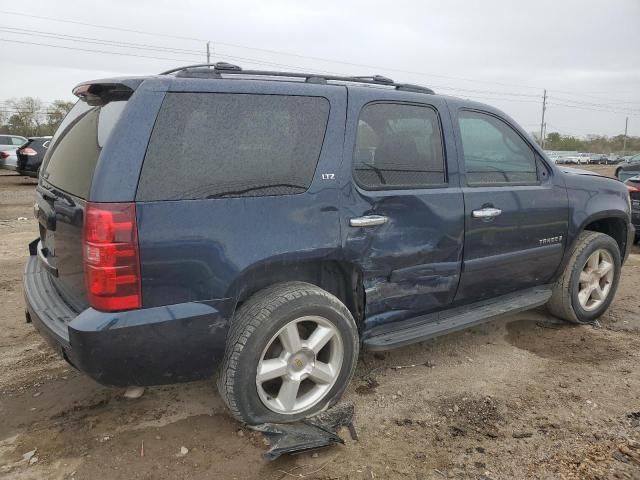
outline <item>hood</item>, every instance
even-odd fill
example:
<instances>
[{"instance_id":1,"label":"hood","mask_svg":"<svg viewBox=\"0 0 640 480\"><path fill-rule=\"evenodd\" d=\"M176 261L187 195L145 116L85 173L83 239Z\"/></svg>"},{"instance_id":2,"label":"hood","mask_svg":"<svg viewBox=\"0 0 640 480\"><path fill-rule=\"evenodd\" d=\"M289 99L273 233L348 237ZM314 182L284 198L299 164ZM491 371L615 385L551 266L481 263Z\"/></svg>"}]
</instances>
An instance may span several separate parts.
<instances>
[{"instance_id":1,"label":"hood","mask_svg":"<svg viewBox=\"0 0 640 480\"><path fill-rule=\"evenodd\" d=\"M583 175L600 177L605 178L612 178L600 174L598 173L586 170L567 167L559 167L560 170L564 173L575 175Z\"/></svg>"}]
</instances>

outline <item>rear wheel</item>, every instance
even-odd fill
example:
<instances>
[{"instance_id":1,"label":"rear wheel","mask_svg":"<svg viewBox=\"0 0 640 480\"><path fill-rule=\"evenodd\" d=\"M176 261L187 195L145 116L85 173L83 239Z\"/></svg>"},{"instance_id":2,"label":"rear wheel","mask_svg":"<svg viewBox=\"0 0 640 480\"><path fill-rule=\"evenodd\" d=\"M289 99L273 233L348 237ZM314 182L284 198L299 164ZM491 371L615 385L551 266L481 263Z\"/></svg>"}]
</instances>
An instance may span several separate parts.
<instances>
[{"instance_id":1,"label":"rear wheel","mask_svg":"<svg viewBox=\"0 0 640 480\"><path fill-rule=\"evenodd\" d=\"M221 395L236 418L249 425L268 422L281 423L296 421L328 408L340 398L351 378L357 362L359 343L356 325L348 309L334 296L316 286L300 282L289 282L270 287L256 294L240 307L232 323L227 341L227 348L218 385Z\"/></svg>"},{"instance_id":2,"label":"rear wheel","mask_svg":"<svg viewBox=\"0 0 640 480\"><path fill-rule=\"evenodd\" d=\"M609 236L601 233L586 231L579 236L573 253L565 268L565 270L554 287L548 307L552 314L558 317L574 323L591 323L601 316L609 306L615 294L620 277L621 259L619 248L616 242Z\"/></svg>"}]
</instances>

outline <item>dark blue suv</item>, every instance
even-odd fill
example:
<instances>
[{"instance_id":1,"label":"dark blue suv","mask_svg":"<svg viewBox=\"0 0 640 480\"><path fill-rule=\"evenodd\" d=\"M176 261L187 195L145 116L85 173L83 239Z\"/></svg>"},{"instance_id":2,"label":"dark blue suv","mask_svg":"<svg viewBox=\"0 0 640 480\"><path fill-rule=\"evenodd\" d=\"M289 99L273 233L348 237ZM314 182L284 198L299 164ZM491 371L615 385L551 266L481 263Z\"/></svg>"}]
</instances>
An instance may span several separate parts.
<instances>
[{"instance_id":1,"label":"dark blue suv","mask_svg":"<svg viewBox=\"0 0 640 480\"><path fill-rule=\"evenodd\" d=\"M553 315L582 324L597 319L610 305L633 237L628 190L617 180L555 166L523 130L504 113L483 104L435 94L429 88L396 83L385 77L339 77L245 70L226 64L187 67L144 78L118 78L82 83L73 92L80 98L54 136L41 169L35 208L41 235L31 243L24 278L27 318L67 361L99 382L111 385L148 385L187 381L211 376L220 368L218 386L233 415L247 423L295 421L336 403L351 379L361 347L373 350L392 349L482 322L496 315L548 304Z\"/></svg>"}]
</instances>

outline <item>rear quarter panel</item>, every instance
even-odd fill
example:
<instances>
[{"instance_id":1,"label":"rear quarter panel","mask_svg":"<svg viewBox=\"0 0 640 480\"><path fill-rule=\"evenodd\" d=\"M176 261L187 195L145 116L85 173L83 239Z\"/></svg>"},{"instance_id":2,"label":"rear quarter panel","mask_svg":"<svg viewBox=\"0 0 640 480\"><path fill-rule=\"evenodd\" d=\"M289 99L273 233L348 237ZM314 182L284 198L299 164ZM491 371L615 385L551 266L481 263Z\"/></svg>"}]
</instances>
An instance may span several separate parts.
<instances>
[{"instance_id":1,"label":"rear quarter panel","mask_svg":"<svg viewBox=\"0 0 640 480\"><path fill-rule=\"evenodd\" d=\"M330 103L330 112L324 141L313 182L307 192L293 195L166 201L136 202L141 260L143 306L150 307L192 301L200 301L237 297L245 278L267 272L275 265L280 269L307 261L332 258L340 244L340 217L336 206L343 191L334 180L323 180L321 173L335 172L335 163L341 160L346 106L346 90L342 87L280 85L276 82L246 82L239 80L224 82L205 80L176 80L171 91L228 91L242 93L280 93L324 96ZM185 169L190 166L185 159Z\"/></svg>"}]
</instances>

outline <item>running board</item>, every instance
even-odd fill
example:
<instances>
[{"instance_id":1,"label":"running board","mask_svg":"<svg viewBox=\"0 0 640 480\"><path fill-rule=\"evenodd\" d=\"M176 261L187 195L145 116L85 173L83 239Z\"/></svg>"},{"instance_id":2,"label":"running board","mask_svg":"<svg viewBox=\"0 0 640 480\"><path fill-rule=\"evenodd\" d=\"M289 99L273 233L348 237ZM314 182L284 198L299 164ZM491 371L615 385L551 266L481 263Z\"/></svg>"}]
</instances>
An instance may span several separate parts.
<instances>
[{"instance_id":1,"label":"running board","mask_svg":"<svg viewBox=\"0 0 640 480\"><path fill-rule=\"evenodd\" d=\"M371 336L362 341L366 349L373 351L379 351L388 350L419 342L482 323L499 315L515 313L544 305L552 295L551 286L542 286L516 292L483 301L429 314L400 322L394 322L374 328L371 332Z\"/></svg>"}]
</instances>

